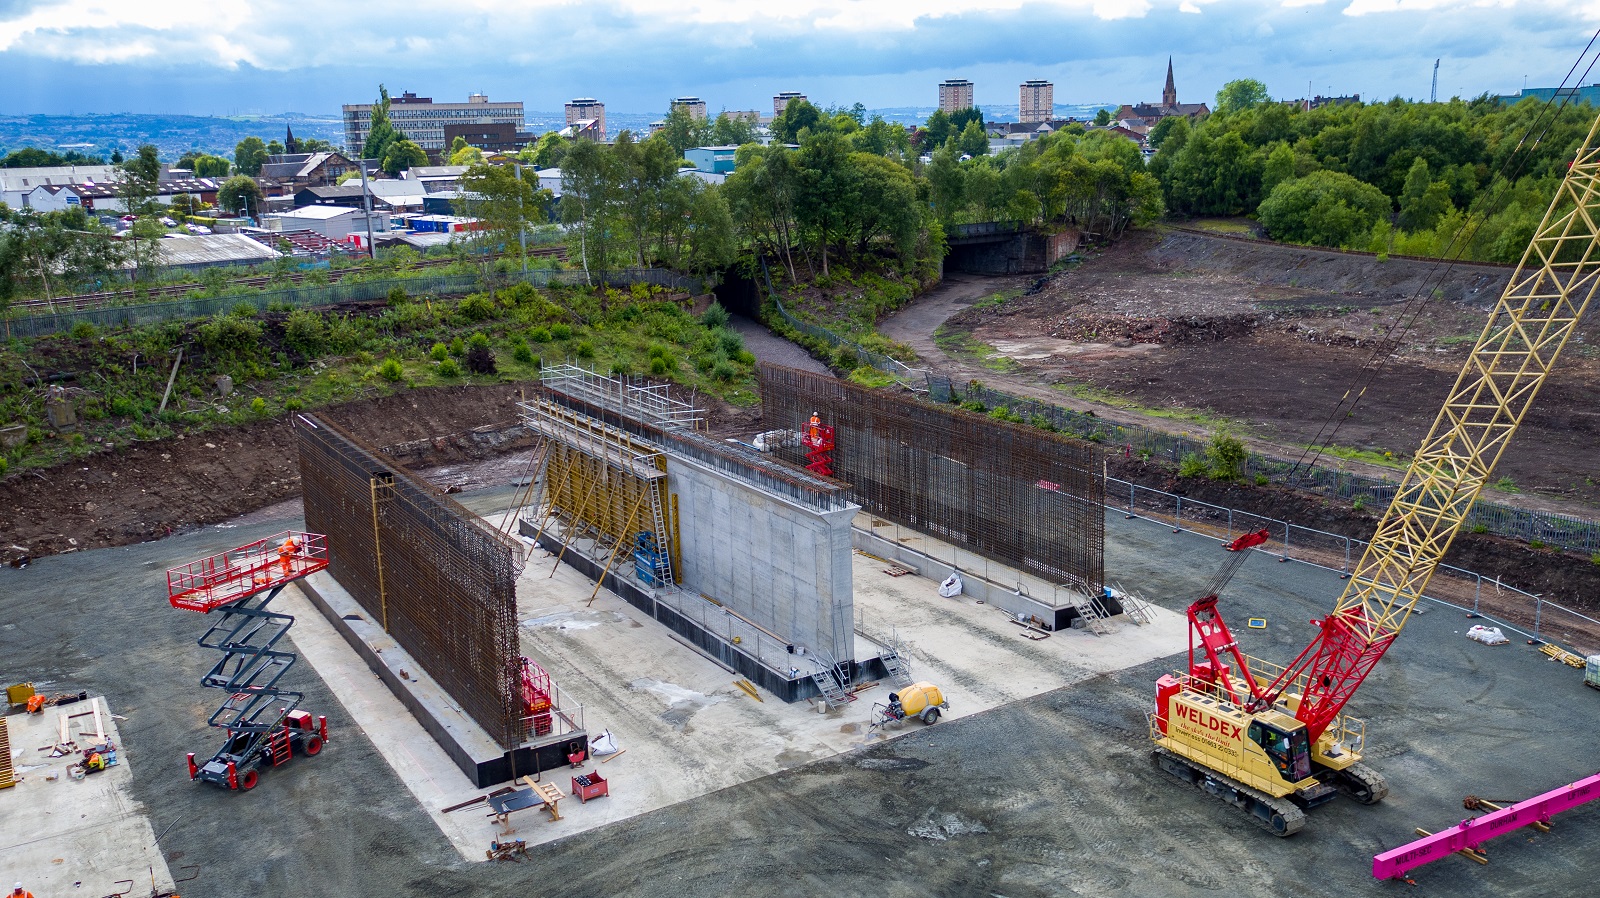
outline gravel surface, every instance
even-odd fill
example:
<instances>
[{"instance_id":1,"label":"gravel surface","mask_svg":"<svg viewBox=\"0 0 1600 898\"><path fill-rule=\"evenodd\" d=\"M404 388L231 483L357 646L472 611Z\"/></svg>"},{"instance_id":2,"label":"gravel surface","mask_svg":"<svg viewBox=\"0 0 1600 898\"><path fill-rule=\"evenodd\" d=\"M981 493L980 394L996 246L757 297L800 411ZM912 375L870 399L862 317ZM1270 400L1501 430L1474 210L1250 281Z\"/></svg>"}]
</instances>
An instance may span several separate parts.
<instances>
[{"instance_id":1,"label":"gravel surface","mask_svg":"<svg viewBox=\"0 0 1600 898\"><path fill-rule=\"evenodd\" d=\"M741 315L732 315L729 326L743 337L746 348L760 360L816 373L829 374L829 369L810 355L806 350L787 340L774 334L758 321Z\"/></svg>"},{"instance_id":2,"label":"gravel surface","mask_svg":"<svg viewBox=\"0 0 1600 898\"><path fill-rule=\"evenodd\" d=\"M1521 642L1489 649L1463 637L1470 620L1438 606L1414 620L1349 708L1367 721L1371 761L1394 786L1390 800L1374 808L1338 801L1312 812L1306 830L1290 840L1271 839L1233 810L1151 769L1144 720L1156 676L1181 661L1171 658L911 733L888 744L796 768L539 848L523 864L464 864L308 665L295 665L288 681L307 693L305 707L328 715L333 740L323 755L268 772L253 793L234 794L188 782L182 754L215 747L204 720L220 696L196 684L215 656L193 644L209 621L166 606L163 570L299 522L281 521L198 531L158 542L54 556L20 570L0 569L0 681L32 680L47 691L83 688L104 693L120 715L138 798L173 865L201 864L202 876L182 889L188 898L276 893L391 896L543 894L557 896L845 895L1166 896L1210 894L1344 898L1382 888L1370 879L1370 855L1410 840L1413 826L1437 830L1460 820L1465 793L1517 800L1593 772L1594 697L1571 668L1551 663ZM1430 894L1460 896L1582 895L1600 875L1600 855L1592 850L1600 806L1562 814L1551 834L1523 832L1492 842L1490 867L1448 858L1417 872ZM1331 606L1343 583L1330 572L1257 554L1244 567L1223 602L1229 618L1266 617L1270 628L1238 633L1245 650L1286 662L1312 633L1304 622ZM1201 590L1221 559L1217 542L1113 514L1107 521L1107 572L1173 610ZM10 789L0 795L1 813L21 797Z\"/></svg>"}]
</instances>

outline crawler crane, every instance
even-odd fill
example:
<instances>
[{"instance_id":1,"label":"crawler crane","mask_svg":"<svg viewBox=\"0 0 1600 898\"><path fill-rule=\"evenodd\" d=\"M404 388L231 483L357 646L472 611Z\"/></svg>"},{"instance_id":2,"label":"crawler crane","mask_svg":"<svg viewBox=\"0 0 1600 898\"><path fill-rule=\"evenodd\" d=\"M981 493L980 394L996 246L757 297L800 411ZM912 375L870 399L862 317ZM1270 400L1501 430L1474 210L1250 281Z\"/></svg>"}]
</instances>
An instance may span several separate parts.
<instances>
[{"instance_id":1,"label":"crawler crane","mask_svg":"<svg viewBox=\"0 0 1600 898\"><path fill-rule=\"evenodd\" d=\"M1400 632L1600 283L1600 120L1595 121L1543 219L1332 613L1320 621L1311 644L1285 668L1244 657L1215 606L1220 585L1188 609L1191 633L1189 670L1160 678L1150 728L1156 766L1248 812L1275 836L1291 836L1304 825L1304 811L1343 793L1366 805L1382 801L1389 789L1381 775L1363 763L1364 723L1340 712Z\"/></svg>"}]
</instances>

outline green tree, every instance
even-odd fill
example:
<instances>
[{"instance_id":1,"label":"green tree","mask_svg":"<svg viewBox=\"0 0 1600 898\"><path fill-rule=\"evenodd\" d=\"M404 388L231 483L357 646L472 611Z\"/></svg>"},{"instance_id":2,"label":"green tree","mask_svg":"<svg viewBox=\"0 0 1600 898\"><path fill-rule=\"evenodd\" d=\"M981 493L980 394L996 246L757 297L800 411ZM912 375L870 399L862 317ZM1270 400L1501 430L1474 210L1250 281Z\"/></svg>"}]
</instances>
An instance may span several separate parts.
<instances>
[{"instance_id":1,"label":"green tree","mask_svg":"<svg viewBox=\"0 0 1600 898\"><path fill-rule=\"evenodd\" d=\"M1399 202L1399 226L1406 231L1430 230L1439 222L1440 218L1453 209L1449 187L1444 181L1431 181L1428 162L1419 155L1413 162L1408 172Z\"/></svg>"},{"instance_id":2,"label":"green tree","mask_svg":"<svg viewBox=\"0 0 1600 898\"><path fill-rule=\"evenodd\" d=\"M158 194L161 166L157 148L149 143L139 147L138 151L118 166L118 190L127 213L138 217L129 231L131 257L135 267L134 274L136 279L141 279L156 262L156 247L153 241L160 239L166 233L153 216L155 210L154 197Z\"/></svg>"},{"instance_id":3,"label":"green tree","mask_svg":"<svg viewBox=\"0 0 1600 898\"><path fill-rule=\"evenodd\" d=\"M1175 209L1189 214L1212 215L1243 215L1260 203L1260 162L1238 133L1229 130L1215 137L1212 130L1203 127L1187 140L1167 170L1169 200Z\"/></svg>"},{"instance_id":4,"label":"green tree","mask_svg":"<svg viewBox=\"0 0 1600 898\"><path fill-rule=\"evenodd\" d=\"M1151 129L1147 137L1147 141L1152 148L1159 151L1170 134L1181 126L1186 131L1188 127L1188 120L1186 116L1168 116L1159 120Z\"/></svg>"},{"instance_id":5,"label":"green tree","mask_svg":"<svg viewBox=\"0 0 1600 898\"><path fill-rule=\"evenodd\" d=\"M285 150L284 144L280 140L274 139L266 144L266 151L269 156L276 156L284 154Z\"/></svg>"},{"instance_id":6,"label":"green tree","mask_svg":"<svg viewBox=\"0 0 1600 898\"><path fill-rule=\"evenodd\" d=\"M711 144L729 146L742 146L754 140L754 130L747 120L730 116L725 112L721 112L712 124Z\"/></svg>"},{"instance_id":7,"label":"green tree","mask_svg":"<svg viewBox=\"0 0 1600 898\"><path fill-rule=\"evenodd\" d=\"M1111 111L1102 107L1096 113L1093 121L1096 126L1103 127L1110 125L1112 121Z\"/></svg>"},{"instance_id":8,"label":"green tree","mask_svg":"<svg viewBox=\"0 0 1600 898\"><path fill-rule=\"evenodd\" d=\"M945 145L950 139L952 135L952 127L950 115L941 109L931 114L921 129L921 143L924 153L931 153L936 149Z\"/></svg>"},{"instance_id":9,"label":"green tree","mask_svg":"<svg viewBox=\"0 0 1600 898\"><path fill-rule=\"evenodd\" d=\"M60 294L96 289L128 260L130 243L112 239L111 233L80 208L44 213L29 209L9 210L0 203L0 315L15 297L41 295L48 299Z\"/></svg>"},{"instance_id":10,"label":"green tree","mask_svg":"<svg viewBox=\"0 0 1600 898\"><path fill-rule=\"evenodd\" d=\"M470 166L484 163L485 158L481 149L469 145L464 137L458 135L453 141L447 157L447 165L463 165Z\"/></svg>"},{"instance_id":11,"label":"green tree","mask_svg":"<svg viewBox=\"0 0 1600 898\"><path fill-rule=\"evenodd\" d=\"M1260 220L1274 238L1298 243L1337 247L1353 245L1371 233L1375 223L1388 216L1391 207L1389 199L1375 187L1344 173L1323 170L1279 184L1261 205L1258 211Z\"/></svg>"},{"instance_id":12,"label":"green tree","mask_svg":"<svg viewBox=\"0 0 1600 898\"><path fill-rule=\"evenodd\" d=\"M1269 101L1270 96L1264 83L1255 79L1238 79L1226 83L1216 95L1212 113L1219 115L1227 115L1256 107Z\"/></svg>"},{"instance_id":13,"label":"green tree","mask_svg":"<svg viewBox=\"0 0 1600 898\"><path fill-rule=\"evenodd\" d=\"M1262 193L1269 194L1279 184L1295 177L1295 155L1286 143L1276 144L1267 156L1262 175Z\"/></svg>"},{"instance_id":14,"label":"green tree","mask_svg":"<svg viewBox=\"0 0 1600 898\"><path fill-rule=\"evenodd\" d=\"M986 131L978 120L970 120L963 128L956 142L961 153L975 157L987 155L989 143Z\"/></svg>"},{"instance_id":15,"label":"green tree","mask_svg":"<svg viewBox=\"0 0 1600 898\"><path fill-rule=\"evenodd\" d=\"M792 281L797 279L795 249L800 240L796 208L801 188L801 173L794 154L780 145L762 146L751 144L743 147L736 153L736 168L724 184L729 208L737 227L760 253L769 253L783 262Z\"/></svg>"},{"instance_id":16,"label":"green tree","mask_svg":"<svg viewBox=\"0 0 1600 898\"><path fill-rule=\"evenodd\" d=\"M217 200L218 207L236 215L250 215L258 212L262 194L259 187L254 179L241 174L231 177L218 189Z\"/></svg>"},{"instance_id":17,"label":"green tree","mask_svg":"<svg viewBox=\"0 0 1600 898\"><path fill-rule=\"evenodd\" d=\"M549 131L542 135L535 144L525 149L520 155L523 162L535 165L540 168L559 168L570 146L569 142L556 131Z\"/></svg>"},{"instance_id":18,"label":"green tree","mask_svg":"<svg viewBox=\"0 0 1600 898\"><path fill-rule=\"evenodd\" d=\"M226 177L229 173L231 165L227 159L218 156L207 154L201 154L195 158L191 164L191 169L198 178L213 178Z\"/></svg>"},{"instance_id":19,"label":"green tree","mask_svg":"<svg viewBox=\"0 0 1600 898\"><path fill-rule=\"evenodd\" d=\"M687 149L710 144L714 127L711 123L694 117L685 106L673 106L666 117L664 127L657 136L664 141L681 157Z\"/></svg>"},{"instance_id":20,"label":"green tree","mask_svg":"<svg viewBox=\"0 0 1600 898\"><path fill-rule=\"evenodd\" d=\"M457 200L458 213L479 219L484 225L486 235L509 252L521 250L521 235L528 230L548 222L548 211L552 198L549 191L539 189L537 173L526 169L520 179L513 168L480 163L472 165L461 177L463 196Z\"/></svg>"},{"instance_id":21,"label":"green tree","mask_svg":"<svg viewBox=\"0 0 1600 898\"><path fill-rule=\"evenodd\" d=\"M384 85L380 83L378 100L371 107L368 135L362 150L362 159L380 161L388 159L392 146L406 138L392 123L390 117L390 97Z\"/></svg>"},{"instance_id":22,"label":"green tree","mask_svg":"<svg viewBox=\"0 0 1600 898\"><path fill-rule=\"evenodd\" d=\"M801 131L817 129L823 121L822 114L816 107L806 100L790 100L783 113L775 118L769 127L776 143L791 144L800 142Z\"/></svg>"},{"instance_id":23,"label":"green tree","mask_svg":"<svg viewBox=\"0 0 1600 898\"><path fill-rule=\"evenodd\" d=\"M234 166L239 173L253 177L258 176L268 155L266 144L258 137L251 136L241 140L236 146L234 156Z\"/></svg>"},{"instance_id":24,"label":"green tree","mask_svg":"<svg viewBox=\"0 0 1600 898\"><path fill-rule=\"evenodd\" d=\"M417 166L426 165L428 161L427 153L416 143L408 139L400 139L388 145L380 163L382 170L391 177L397 177L401 172Z\"/></svg>"},{"instance_id":25,"label":"green tree","mask_svg":"<svg viewBox=\"0 0 1600 898\"><path fill-rule=\"evenodd\" d=\"M615 244L613 222L619 200L618 178L612 155L604 148L591 141L574 141L562 162L563 194L560 205L562 220L568 227L569 243L575 239L587 283L592 283L592 270L596 267L604 269L608 264Z\"/></svg>"}]
</instances>

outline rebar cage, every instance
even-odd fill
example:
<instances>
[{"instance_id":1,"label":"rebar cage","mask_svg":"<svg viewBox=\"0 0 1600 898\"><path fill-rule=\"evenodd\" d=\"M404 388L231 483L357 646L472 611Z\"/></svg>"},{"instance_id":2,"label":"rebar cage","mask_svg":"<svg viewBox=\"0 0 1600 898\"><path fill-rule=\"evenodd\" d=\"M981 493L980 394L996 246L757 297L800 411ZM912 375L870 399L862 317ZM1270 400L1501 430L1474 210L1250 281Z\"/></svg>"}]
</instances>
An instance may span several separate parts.
<instances>
[{"instance_id":1,"label":"rebar cage","mask_svg":"<svg viewBox=\"0 0 1600 898\"><path fill-rule=\"evenodd\" d=\"M525 559L521 544L329 422L307 414L296 417L307 529L327 535L331 573L368 613L503 747L512 748L519 742L522 711L515 587Z\"/></svg>"},{"instance_id":2,"label":"rebar cage","mask_svg":"<svg viewBox=\"0 0 1600 898\"><path fill-rule=\"evenodd\" d=\"M855 499L868 511L1059 584L1079 586L1098 596L1104 580L1104 487L1102 453L1094 444L946 406L931 404L796 369L763 363L758 369L765 421L770 426L799 430L814 412L835 429L833 476L852 485Z\"/></svg>"}]
</instances>

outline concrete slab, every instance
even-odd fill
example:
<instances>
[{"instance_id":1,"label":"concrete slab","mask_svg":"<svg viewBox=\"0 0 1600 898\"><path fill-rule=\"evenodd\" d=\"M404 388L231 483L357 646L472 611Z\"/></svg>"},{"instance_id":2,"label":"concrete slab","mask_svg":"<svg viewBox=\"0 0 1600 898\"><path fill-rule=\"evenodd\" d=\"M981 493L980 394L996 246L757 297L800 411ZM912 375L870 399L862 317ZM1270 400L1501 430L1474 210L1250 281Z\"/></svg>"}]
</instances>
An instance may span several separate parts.
<instances>
[{"instance_id":1,"label":"concrete slab","mask_svg":"<svg viewBox=\"0 0 1600 898\"><path fill-rule=\"evenodd\" d=\"M59 742L59 714L89 713L90 703L76 703L30 715L17 713L6 717L15 770L21 782L0 794L0 884L7 892L17 880L38 897L76 894L98 896L122 891L129 879L140 889L154 876L157 887L172 888L172 878L143 805L132 797L133 764L103 697L94 697L108 738L119 747L117 764L77 781L70 778L66 768L83 760L80 753L51 758L45 749ZM69 718L68 738L82 748L98 743L92 716Z\"/></svg>"}]
</instances>

